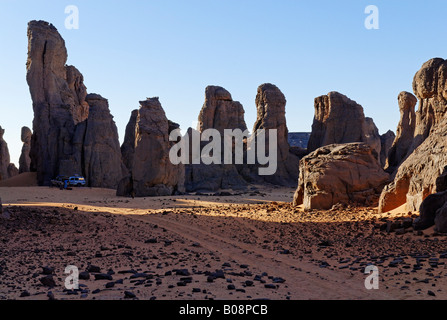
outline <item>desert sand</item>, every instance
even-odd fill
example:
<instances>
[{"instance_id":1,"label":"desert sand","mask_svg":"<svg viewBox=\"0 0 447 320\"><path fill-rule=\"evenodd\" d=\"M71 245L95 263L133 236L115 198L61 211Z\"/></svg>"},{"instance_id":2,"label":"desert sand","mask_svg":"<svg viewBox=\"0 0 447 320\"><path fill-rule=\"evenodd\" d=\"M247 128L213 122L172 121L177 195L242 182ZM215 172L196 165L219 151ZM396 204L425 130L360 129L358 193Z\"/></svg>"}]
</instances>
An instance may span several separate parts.
<instances>
[{"instance_id":1,"label":"desert sand","mask_svg":"<svg viewBox=\"0 0 447 320\"><path fill-rule=\"evenodd\" d=\"M190 195L134 199L115 196L115 190L106 189L76 188L71 190L43 187L0 187L0 196L5 210L0 227L0 299L139 299L143 300L218 299L272 299L277 300L338 299L447 299L445 274L446 236L434 233L432 229L417 233L410 227L394 232L385 230L395 222L416 217L402 208L379 215L376 208L336 207L328 211L305 211L290 206L295 189L255 186L247 192L228 191L213 195ZM79 290L65 290L65 267L74 264L82 273ZM379 268L379 290L367 290L364 284L367 276L363 272L367 264L373 264ZM54 283L42 279L49 276L53 278Z\"/></svg>"}]
</instances>

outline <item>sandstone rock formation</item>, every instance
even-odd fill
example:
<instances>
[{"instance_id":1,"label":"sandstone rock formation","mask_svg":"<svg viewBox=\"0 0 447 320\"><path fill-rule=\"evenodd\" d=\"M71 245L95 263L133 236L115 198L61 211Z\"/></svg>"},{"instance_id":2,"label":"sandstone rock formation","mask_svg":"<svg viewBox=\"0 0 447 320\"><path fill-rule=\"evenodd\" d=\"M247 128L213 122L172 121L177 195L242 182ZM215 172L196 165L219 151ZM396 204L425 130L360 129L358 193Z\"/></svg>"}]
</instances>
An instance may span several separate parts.
<instances>
[{"instance_id":1,"label":"sandstone rock formation","mask_svg":"<svg viewBox=\"0 0 447 320\"><path fill-rule=\"evenodd\" d=\"M439 192L435 182L445 171L447 160L445 149L447 145L446 139L447 135L447 106L446 81L447 61L436 57L426 62L416 74L413 81L413 89L416 96L419 100L419 107L414 117L411 110L415 102L411 95L403 93L399 97L401 109L409 109L409 115L404 117L402 121L402 136L404 136L404 126L406 129L406 137L396 141L396 150L402 149L401 155L408 149L405 159L394 173L395 177L393 182L384 189L380 198L379 211L384 212L391 210L406 203L407 211L418 211L423 201L428 195ZM412 127L413 117L415 121L413 138L410 146ZM393 164L392 159L388 163Z\"/></svg>"},{"instance_id":2,"label":"sandstone rock formation","mask_svg":"<svg viewBox=\"0 0 447 320\"><path fill-rule=\"evenodd\" d=\"M309 154L300 161L300 173L298 187L294 197L293 203L295 206L303 204L305 209L321 209L325 210L329 209L336 204L348 204L352 203L364 205L372 205L376 202L381 191L384 185L389 182L389 175L384 171L374 155L372 147L365 143L350 143L348 144L334 144L322 147Z\"/></svg>"},{"instance_id":3,"label":"sandstone rock formation","mask_svg":"<svg viewBox=\"0 0 447 320\"><path fill-rule=\"evenodd\" d=\"M86 96L86 101L89 106L89 113L83 140L83 167L84 175L90 186L100 186L106 188L116 188L120 180L127 174L127 170L121 159L121 152L118 137L117 127L109 110L108 101L99 95L95 94L90 94Z\"/></svg>"},{"instance_id":4,"label":"sandstone rock formation","mask_svg":"<svg viewBox=\"0 0 447 320\"><path fill-rule=\"evenodd\" d=\"M30 156L31 144L32 133L30 129L27 127L22 127L21 132L21 140L23 143L22 149L21 151L21 155L19 159L19 173L30 172L31 160Z\"/></svg>"},{"instance_id":5,"label":"sandstone rock formation","mask_svg":"<svg viewBox=\"0 0 447 320\"><path fill-rule=\"evenodd\" d=\"M315 115L311 134L308 145L308 151L311 152L323 146L334 144L341 144L355 142L365 142L372 146L376 157L380 162L381 143L378 131L372 119L365 118L363 107L347 97L337 92L331 92L327 95L322 96L315 98Z\"/></svg>"},{"instance_id":6,"label":"sandstone rock formation","mask_svg":"<svg viewBox=\"0 0 447 320\"><path fill-rule=\"evenodd\" d=\"M396 137L389 152L386 167L387 171L391 173L395 171L402 162L413 150L411 150L413 144L416 122L416 118L415 107L417 102L417 98L409 92L401 92L398 97L400 113L400 119L396 133Z\"/></svg>"},{"instance_id":7,"label":"sandstone rock formation","mask_svg":"<svg viewBox=\"0 0 447 320\"><path fill-rule=\"evenodd\" d=\"M240 129L244 132L247 128L244 118L245 112L241 103L233 100L231 94L224 88L217 86L208 86L205 91L205 101L198 118L198 130L202 132L207 129L213 128L219 131L223 135L225 129Z\"/></svg>"},{"instance_id":8,"label":"sandstone rock formation","mask_svg":"<svg viewBox=\"0 0 447 320\"><path fill-rule=\"evenodd\" d=\"M86 176L88 186L95 187L115 188L122 177L123 171L116 127L108 108L107 101L98 95L87 95L87 91L83 81L83 76L75 67L66 66L67 54L64 41L54 26L44 21L31 21L28 26L28 46L27 79L33 103L34 117L30 156L31 160L31 171L36 171L39 185L49 185L51 180L60 174L67 175L81 174Z\"/></svg>"},{"instance_id":9,"label":"sandstone rock formation","mask_svg":"<svg viewBox=\"0 0 447 320\"><path fill-rule=\"evenodd\" d=\"M444 172L447 165L447 135L447 117L435 126L428 138L414 151L408 157L400 166L395 174L394 181L383 189L378 207L380 212L386 212L402 205L406 203L406 207L408 211L418 211L423 200L429 195L438 192L436 183L438 179Z\"/></svg>"},{"instance_id":10,"label":"sandstone rock formation","mask_svg":"<svg viewBox=\"0 0 447 320\"><path fill-rule=\"evenodd\" d=\"M205 101L198 118L198 132L201 133L208 129L217 129L221 135L221 149L222 153L220 157L221 164L205 164L201 161L197 164L192 164L192 159L190 156L190 163L185 166L185 185L186 191L191 192L197 191L204 192L212 192L221 189L237 189L245 187L247 183L239 173L237 164L224 164L224 157L223 153L224 141L224 129L234 130L239 128L243 133L247 128L244 118L245 112L241 103L233 100L231 94L224 88L217 86L208 86L205 90ZM192 147L192 135L193 129L189 127L188 132L190 151ZM203 141L200 145L200 151L208 143Z\"/></svg>"},{"instance_id":11,"label":"sandstone rock formation","mask_svg":"<svg viewBox=\"0 0 447 320\"><path fill-rule=\"evenodd\" d=\"M0 180L4 180L9 178L8 168L10 164L10 156L8 146L6 142L3 137L5 131L0 125Z\"/></svg>"},{"instance_id":12,"label":"sandstone rock formation","mask_svg":"<svg viewBox=\"0 0 447 320\"><path fill-rule=\"evenodd\" d=\"M121 146L121 151L123 162L127 169L130 171L132 170L133 157L135 150L135 130L137 121L138 113L138 109L136 109L131 112L131 116L128 123L126 127L124 139L123 143Z\"/></svg>"},{"instance_id":13,"label":"sandstone rock formation","mask_svg":"<svg viewBox=\"0 0 447 320\"><path fill-rule=\"evenodd\" d=\"M257 136L261 130L265 130L266 134L266 153L270 153L269 146L269 130L273 129L277 131L277 162L278 166L275 174L260 177L265 181L273 184L286 186L295 187L299 171L299 159L295 154L290 152L290 146L288 140L288 131L285 114L286 98L279 88L272 84L267 83L259 86L257 92L256 100L257 112L257 119L254 125L253 132L253 137Z\"/></svg>"},{"instance_id":14,"label":"sandstone rock formation","mask_svg":"<svg viewBox=\"0 0 447 320\"><path fill-rule=\"evenodd\" d=\"M386 167L387 162L389 153L395 140L396 136L393 131L389 130L384 134L380 136L381 144L380 162L382 166L382 167Z\"/></svg>"},{"instance_id":15,"label":"sandstone rock formation","mask_svg":"<svg viewBox=\"0 0 447 320\"><path fill-rule=\"evenodd\" d=\"M169 158L169 154L172 144L169 140L169 130L178 127L169 122L158 98L150 98L144 101L140 101L140 108L136 119L134 152L131 166L131 174L120 182L117 192L117 196L126 196L130 194L137 197L152 196L164 196L171 195L175 192L183 192L184 188L184 165L173 165Z\"/></svg>"}]
</instances>

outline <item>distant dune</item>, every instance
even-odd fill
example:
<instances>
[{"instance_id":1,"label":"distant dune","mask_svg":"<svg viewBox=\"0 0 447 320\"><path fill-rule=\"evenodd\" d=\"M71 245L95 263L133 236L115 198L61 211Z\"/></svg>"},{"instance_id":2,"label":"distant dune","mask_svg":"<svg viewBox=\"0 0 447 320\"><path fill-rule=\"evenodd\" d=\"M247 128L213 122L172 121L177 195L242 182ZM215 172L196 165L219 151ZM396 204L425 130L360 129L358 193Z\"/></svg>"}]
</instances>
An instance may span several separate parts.
<instances>
[{"instance_id":1,"label":"distant dune","mask_svg":"<svg viewBox=\"0 0 447 320\"><path fill-rule=\"evenodd\" d=\"M30 187L37 186L37 173L33 172L26 172L28 173L23 173L13 177L12 178L0 181L0 187Z\"/></svg>"}]
</instances>

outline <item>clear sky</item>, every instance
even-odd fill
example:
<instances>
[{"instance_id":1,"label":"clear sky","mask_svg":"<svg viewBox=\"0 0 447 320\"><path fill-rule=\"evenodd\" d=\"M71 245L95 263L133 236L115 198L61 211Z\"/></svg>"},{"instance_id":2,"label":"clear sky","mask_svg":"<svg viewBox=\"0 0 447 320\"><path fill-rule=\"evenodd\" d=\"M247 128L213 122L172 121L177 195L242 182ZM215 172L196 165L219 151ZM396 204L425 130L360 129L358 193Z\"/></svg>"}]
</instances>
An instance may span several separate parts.
<instances>
[{"instance_id":1,"label":"clear sky","mask_svg":"<svg viewBox=\"0 0 447 320\"><path fill-rule=\"evenodd\" d=\"M425 61L434 57L447 58L446 25L447 0L410 1L404 0L326 0L126 0L0 0L0 125L6 130L5 137L10 149L11 161L17 164L21 149L20 132L22 126L32 127L32 105L26 80L27 36L27 23L31 20L45 20L54 24L65 40L68 52L68 64L76 66L82 73L89 93L98 93L107 98L122 140L131 111L139 107L139 101L149 97L158 96L169 119L179 123L184 130L196 121L204 100L204 90L207 85L219 85L231 92L233 99L241 102L245 108L247 126L251 129L256 118L255 96L258 85L268 82L276 84L287 97L286 115L289 131L310 131L314 113L314 98L332 91L339 91L363 106L366 116L372 117L382 134L390 129L395 131L399 120L397 97L400 91L412 91L413 76ZM74 4L79 8L79 30L65 29L65 7ZM365 7L375 5L379 10L379 30L365 29Z\"/></svg>"}]
</instances>

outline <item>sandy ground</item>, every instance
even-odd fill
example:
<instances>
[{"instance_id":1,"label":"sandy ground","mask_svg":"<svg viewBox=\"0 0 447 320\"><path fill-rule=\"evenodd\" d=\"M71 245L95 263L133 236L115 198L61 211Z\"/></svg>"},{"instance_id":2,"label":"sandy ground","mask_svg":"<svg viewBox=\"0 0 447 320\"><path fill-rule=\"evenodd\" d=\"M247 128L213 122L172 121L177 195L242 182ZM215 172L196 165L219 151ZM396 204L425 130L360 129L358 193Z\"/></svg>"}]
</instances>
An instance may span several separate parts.
<instances>
[{"instance_id":1,"label":"sandy ground","mask_svg":"<svg viewBox=\"0 0 447 320\"><path fill-rule=\"evenodd\" d=\"M114 190L82 188L67 190L44 187L0 187L0 194L6 214L0 220L0 299L123 299L128 298L147 299L264 299L287 300L318 299L447 299L447 282L445 278L447 253L447 238L430 230L418 234L407 224L416 216L401 209L379 216L374 208L335 208L330 211L316 211L306 212L290 206L294 189L255 187L244 193L230 192L211 196L195 195L135 199L116 197ZM82 274L79 291L65 289L65 268L74 264ZM369 264L377 265L379 272L379 290L366 290L364 268Z\"/></svg>"}]
</instances>

